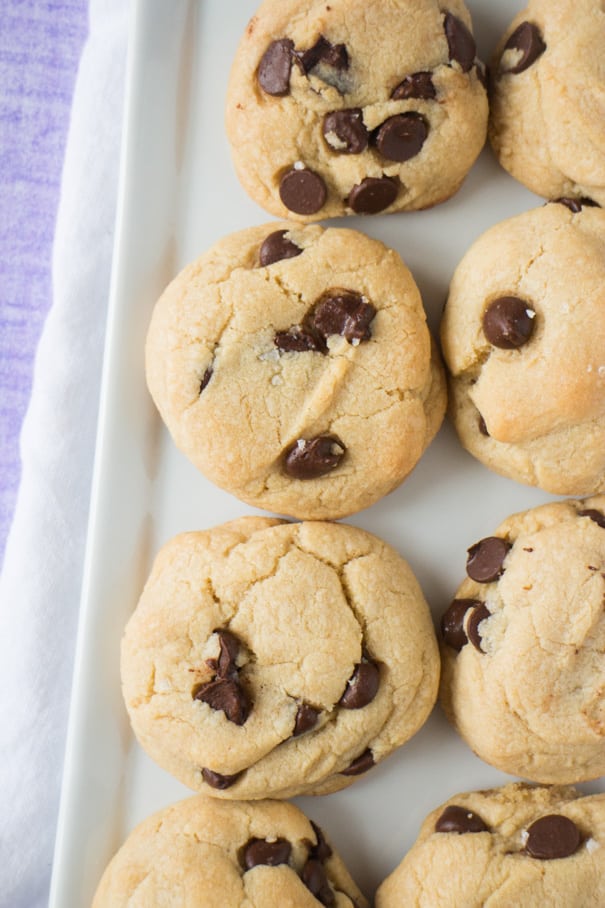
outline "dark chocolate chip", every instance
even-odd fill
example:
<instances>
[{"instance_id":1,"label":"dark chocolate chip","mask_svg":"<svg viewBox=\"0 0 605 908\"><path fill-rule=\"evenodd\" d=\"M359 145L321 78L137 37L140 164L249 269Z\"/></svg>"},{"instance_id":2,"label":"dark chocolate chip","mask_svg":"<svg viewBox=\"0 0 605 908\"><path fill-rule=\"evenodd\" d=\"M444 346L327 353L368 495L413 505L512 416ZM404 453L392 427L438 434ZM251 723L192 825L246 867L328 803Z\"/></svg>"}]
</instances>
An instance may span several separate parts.
<instances>
[{"instance_id":1,"label":"dark chocolate chip","mask_svg":"<svg viewBox=\"0 0 605 908\"><path fill-rule=\"evenodd\" d=\"M313 171L305 168L299 169L293 168L284 175L280 181L279 194L284 205L292 212L303 215L312 215L321 209L325 203L327 196L327 191L324 179Z\"/></svg>"},{"instance_id":2,"label":"dark chocolate chip","mask_svg":"<svg viewBox=\"0 0 605 908\"><path fill-rule=\"evenodd\" d=\"M290 87L290 76L293 58L294 42L285 38L271 42L262 57L257 72L257 78L260 86L268 94L274 96L283 96L289 93Z\"/></svg>"},{"instance_id":3,"label":"dark chocolate chip","mask_svg":"<svg viewBox=\"0 0 605 908\"><path fill-rule=\"evenodd\" d=\"M445 14L444 25L444 29L448 44L450 61L456 61L464 72L468 72L471 68L474 62L476 54L476 46L474 38L471 32L463 22L449 12Z\"/></svg>"},{"instance_id":4,"label":"dark chocolate chip","mask_svg":"<svg viewBox=\"0 0 605 908\"><path fill-rule=\"evenodd\" d=\"M293 732L293 736L298 736L303 734L312 729L317 723L320 711L311 706L307 703L303 701L298 708Z\"/></svg>"},{"instance_id":5,"label":"dark chocolate chip","mask_svg":"<svg viewBox=\"0 0 605 908\"><path fill-rule=\"evenodd\" d=\"M303 867L301 873L301 879L305 885L316 899L326 906L332 906L335 902L335 896L329 884L325 869L322 863L318 860L313 858L309 858Z\"/></svg>"},{"instance_id":6,"label":"dark chocolate chip","mask_svg":"<svg viewBox=\"0 0 605 908\"><path fill-rule=\"evenodd\" d=\"M307 73L320 63L333 67L338 70L348 69L349 64L348 53L345 44L332 45L322 34L311 48L298 55L304 72Z\"/></svg>"},{"instance_id":7,"label":"dark chocolate chip","mask_svg":"<svg viewBox=\"0 0 605 908\"><path fill-rule=\"evenodd\" d=\"M366 341L370 339L371 335L370 325L376 313L375 307L369 303L358 293L345 290L329 290L322 296L313 313L310 321L313 329L326 338L332 335L341 335L350 343Z\"/></svg>"},{"instance_id":8,"label":"dark chocolate chip","mask_svg":"<svg viewBox=\"0 0 605 908\"><path fill-rule=\"evenodd\" d=\"M263 242L260 248L259 257L261 268L285 259L289 259L299 255L304 251L286 236L288 230L280 230L269 234Z\"/></svg>"},{"instance_id":9,"label":"dark chocolate chip","mask_svg":"<svg viewBox=\"0 0 605 908\"><path fill-rule=\"evenodd\" d=\"M510 296L505 296L492 301L484 312L482 324L484 333L488 341L493 345L502 349L517 349L528 342L534 330L535 318L535 313L531 305L525 300Z\"/></svg>"},{"instance_id":10,"label":"dark chocolate chip","mask_svg":"<svg viewBox=\"0 0 605 908\"><path fill-rule=\"evenodd\" d=\"M398 192L398 187L395 181L387 177L376 178L368 177L352 188L348 198L348 204L356 214L375 214L389 207L396 199Z\"/></svg>"},{"instance_id":11,"label":"dark chocolate chip","mask_svg":"<svg viewBox=\"0 0 605 908\"><path fill-rule=\"evenodd\" d=\"M200 389L199 393L201 394L204 390L208 384L211 378L213 373L213 369L212 365L206 369L201 381L200 385Z\"/></svg>"},{"instance_id":12,"label":"dark chocolate chip","mask_svg":"<svg viewBox=\"0 0 605 908\"><path fill-rule=\"evenodd\" d=\"M391 94L391 99L396 100L419 99L428 100L435 99L437 95L435 87L432 81L432 76L431 72L421 71L410 75L406 76L402 82L398 84Z\"/></svg>"},{"instance_id":13,"label":"dark chocolate chip","mask_svg":"<svg viewBox=\"0 0 605 908\"><path fill-rule=\"evenodd\" d=\"M340 775L351 776L355 776L365 773L375 765L373 754L370 748L368 748L359 756L352 761L348 768L340 771Z\"/></svg>"},{"instance_id":14,"label":"dark chocolate chip","mask_svg":"<svg viewBox=\"0 0 605 908\"><path fill-rule=\"evenodd\" d=\"M487 426L483 417L480 413L478 419L478 427L481 434L486 437L490 437L490 434L487 428Z\"/></svg>"},{"instance_id":15,"label":"dark chocolate chip","mask_svg":"<svg viewBox=\"0 0 605 908\"><path fill-rule=\"evenodd\" d=\"M441 621L441 632L444 642L449 646L459 652L466 644L468 640L464 627L464 621L466 614L469 609L478 607L482 604L481 601L472 599L455 599L443 615Z\"/></svg>"},{"instance_id":16,"label":"dark chocolate chip","mask_svg":"<svg viewBox=\"0 0 605 908\"><path fill-rule=\"evenodd\" d=\"M214 633L218 636L220 649L218 660L206 660L210 667L214 669L218 678L222 679L233 678L237 676L237 658L241 645L239 639L230 632L224 629L217 629Z\"/></svg>"},{"instance_id":17,"label":"dark chocolate chip","mask_svg":"<svg viewBox=\"0 0 605 908\"><path fill-rule=\"evenodd\" d=\"M299 352L312 351L326 353L324 338L302 328L293 328L286 331L276 332L274 340L275 345L280 352Z\"/></svg>"},{"instance_id":18,"label":"dark chocolate chip","mask_svg":"<svg viewBox=\"0 0 605 908\"><path fill-rule=\"evenodd\" d=\"M498 579L504 571L503 563L512 545L503 538L493 536L481 540L469 548L466 566L466 570L469 577L479 583L489 583Z\"/></svg>"},{"instance_id":19,"label":"dark chocolate chip","mask_svg":"<svg viewBox=\"0 0 605 908\"><path fill-rule=\"evenodd\" d=\"M279 838L274 841L270 842L264 839L255 838L251 838L246 844L243 849L242 856L242 864L245 870L251 870L254 866L263 865L275 866L288 863L292 849L291 843L287 839Z\"/></svg>"},{"instance_id":20,"label":"dark chocolate chip","mask_svg":"<svg viewBox=\"0 0 605 908\"><path fill-rule=\"evenodd\" d=\"M416 156L421 150L428 135L428 126L424 118L416 112L409 112L393 116L383 123L375 134L375 143L380 153L388 160L402 163Z\"/></svg>"},{"instance_id":21,"label":"dark chocolate chip","mask_svg":"<svg viewBox=\"0 0 605 908\"><path fill-rule=\"evenodd\" d=\"M437 821L435 827L435 832L448 833L455 833L459 834L484 832L489 830L482 818L472 811L467 808L455 805L451 805L446 808Z\"/></svg>"},{"instance_id":22,"label":"dark chocolate chip","mask_svg":"<svg viewBox=\"0 0 605 908\"><path fill-rule=\"evenodd\" d=\"M285 459L285 471L294 478L304 480L317 478L331 472L339 466L346 452L344 444L335 435L326 435L308 439L300 439L287 451Z\"/></svg>"},{"instance_id":23,"label":"dark chocolate chip","mask_svg":"<svg viewBox=\"0 0 605 908\"><path fill-rule=\"evenodd\" d=\"M238 779L242 774L241 772L231 775L220 774L207 768L202 768L201 772L204 780L210 787L219 790L223 790L228 788L235 784Z\"/></svg>"},{"instance_id":24,"label":"dark chocolate chip","mask_svg":"<svg viewBox=\"0 0 605 908\"><path fill-rule=\"evenodd\" d=\"M345 154L361 154L368 146L368 132L363 121L361 108L352 108L343 110L333 111L325 116L323 122L323 134L327 143L332 150Z\"/></svg>"},{"instance_id":25,"label":"dark chocolate chip","mask_svg":"<svg viewBox=\"0 0 605 908\"><path fill-rule=\"evenodd\" d=\"M586 509L578 512L578 517L587 517L598 524L600 527L605 529L605 514L595 509Z\"/></svg>"},{"instance_id":26,"label":"dark chocolate chip","mask_svg":"<svg viewBox=\"0 0 605 908\"><path fill-rule=\"evenodd\" d=\"M250 713L251 705L248 696L237 680L217 678L216 680L205 683L194 693L194 699L207 703L212 709L223 712L229 721L240 726L245 723Z\"/></svg>"},{"instance_id":27,"label":"dark chocolate chip","mask_svg":"<svg viewBox=\"0 0 605 908\"><path fill-rule=\"evenodd\" d=\"M311 848L310 855L321 862L323 862L328 859L333 853L331 846L327 842L321 828L311 820L310 822L316 836L317 844Z\"/></svg>"},{"instance_id":28,"label":"dark chocolate chip","mask_svg":"<svg viewBox=\"0 0 605 908\"><path fill-rule=\"evenodd\" d=\"M490 617L491 614L486 605L482 603L473 610L467 622L466 632L469 640L479 652L484 653L482 646L482 639L479 630L480 623Z\"/></svg>"},{"instance_id":29,"label":"dark chocolate chip","mask_svg":"<svg viewBox=\"0 0 605 908\"><path fill-rule=\"evenodd\" d=\"M598 203L591 199L586 197L576 198L561 197L551 201L554 203L562 204L574 213L579 213L583 207L601 207Z\"/></svg>"},{"instance_id":30,"label":"dark chocolate chip","mask_svg":"<svg viewBox=\"0 0 605 908\"><path fill-rule=\"evenodd\" d=\"M525 21L518 26L505 44L504 51L515 50L521 52L521 56L517 63L512 66L503 70L503 72L518 74L529 68L545 51L546 47L539 29L535 24Z\"/></svg>"},{"instance_id":31,"label":"dark chocolate chip","mask_svg":"<svg viewBox=\"0 0 605 908\"><path fill-rule=\"evenodd\" d=\"M372 702L378 691L380 680L380 674L378 666L373 662L364 660L356 665L352 675L348 682L344 692L339 701L339 705L346 709L360 709Z\"/></svg>"},{"instance_id":32,"label":"dark chocolate chip","mask_svg":"<svg viewBox=\"0 0 605 908\"><path fill-rule=\"evenodd\" d=\"M527 830L528 835L525 850L530 856L542 860L548 860L568 857L577 851L581 843L581 837L579 829L572 820L565 816L553 814L542 817L533 823Z\"/></svg>"}]
</instances>

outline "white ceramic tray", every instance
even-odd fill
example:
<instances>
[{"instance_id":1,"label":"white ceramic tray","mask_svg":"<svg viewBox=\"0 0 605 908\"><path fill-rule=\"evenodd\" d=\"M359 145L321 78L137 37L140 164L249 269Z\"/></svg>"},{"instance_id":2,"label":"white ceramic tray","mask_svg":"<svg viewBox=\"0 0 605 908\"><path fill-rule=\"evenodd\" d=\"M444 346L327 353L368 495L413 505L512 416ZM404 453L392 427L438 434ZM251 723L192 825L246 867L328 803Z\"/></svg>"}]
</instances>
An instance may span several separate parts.
<instances>
[{"instance_id":1,"label":"white ceramic tray","mask_svg":"<svg viewBox=\"0 0 605 908\"><path fill-rule=\"evenodd\" d=\"M153 303L167 282L184 265L228 232L270 220L242 191L233 172L223 126L224 99L230 64L238 42L257 0L137 0L134 11L118 222L92 504L65 773L50 904L52 908L81 908L89 904L105 864L137 822L189 792L150 762L133 740L120 694L119 645L123 627L135 604L157 549L177 532L209 527L252 511L205 480L173 446L147 394L143 365L144 339ZM369 898L413 842L423 816L457 791L500 784L509 779L474 757L437 710L415 739L347 790L327 797L298 799L303 809L326 829ZM411 476L394 494L349 520L395 545L415 570L437 619L447 606L464 572L467 546L490 533L507 514L545 502L549 496L493 475L464 452L447 424ZM435 330L453 270L472 241L493 223L542 203L504 173L487 148L456 198L427 212L347 220L344 226L358 228L396 248L411 269L421 289L431 325ZM522 0L469 0L480 54L486 59L506 25L523 4ZM602 791L603 780L583 788Z\"/></svg>"}]
</instances>

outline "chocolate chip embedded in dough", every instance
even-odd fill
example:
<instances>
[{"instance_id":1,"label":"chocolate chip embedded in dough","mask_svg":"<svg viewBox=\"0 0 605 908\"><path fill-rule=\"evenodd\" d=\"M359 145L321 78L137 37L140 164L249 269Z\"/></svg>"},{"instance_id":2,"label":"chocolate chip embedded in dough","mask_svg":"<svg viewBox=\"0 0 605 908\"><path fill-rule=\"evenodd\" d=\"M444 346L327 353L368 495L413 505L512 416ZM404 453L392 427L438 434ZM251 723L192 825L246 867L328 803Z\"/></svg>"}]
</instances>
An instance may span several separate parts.
<instances>
[{"instance_id":1,"label":"chocolate chip embedded in dough","mask_svg":"<svg viewBox=\"0 0 605 908\"><path fill-rule=\"evenodd\" d=\"M316 835L317 844L311 848L310 855L318 860L322 862L328 859L333 853L331 846L327 843L322 830L314 821L310 820L311 825Z\"/></svg>"},{"instance_id":2,"label":"chocolate chip embedded in dough","mask_svg":"<svg viewBox=\"0 0 605 908\"><path fill-rule=\"evenodd\" d=\"M428 136L428 126L424 118L416 112L409 112L393 116L383 123L375 134L375 142L380 154L388 160L403 163L416 156L421 150Z\"/></svg>"},{"instance_id":3,"label":"chocolate chip embedded in dough","mask_svg":"<svg viewBox=\"0 0 605 908\"><path fill-rule=\"evenodd\" d=\"M485 651L482 647L482 638L479 629L479 625L491 615L486 605L482 603L472 611L466 625L466 632L469 640L479 652L484 653Z\"/></svg>"},{"instance_id":4,"label":"chocolate chip embedded in dough","mask_svg":"<svg viewBox=\"0 0 605 908\"><path fill-rule=\"evenodd\" d=\"M488 341L493 345L501 349L515 349L519 348L528 342L534 330L535 320L535 312L532 306L525 300L510 296L505 296L492 301L485 310L482 321L483 331Z\"/></svg>"},{"instance_id":5,"label":"chocolate chip embedded in dough","mask_svg":"<svg viewBox=\"0 0 605 908\"><path fill-rule=\"evenodd\" d=\"M521 55L517 62L512 66L502 68L502 72L514 74L518 74L529 68L546 50L546 45L538 28L535 24L525 21L518 26L506 42L503 52L514 50L519 51Z\"/></svg>"},{"instance_id":6,"label":"chocolate chip embedded in dough","mask_svg":"<svg viewBox=\"0 0 605 908\"><path fill-rule=\"evenodd\" d=\"M598 524L598 526L605 529L605 514L595 509L587 509L578 511L578 517L588 517L593 521Z\"/></svg>"},{"instance_id":7,"label":"chocolate chip embedded in dough","mask_svg":"<svg viewBox=\"0 0 605 908\"><path fill-rule=\"evenodd\" d=\"M355 345L370 339L371 335L370 325L376 314L376 308L361 295L353 291L331 289L324 294L316 306L310 320L311 327L325 338L334 335L341 335L350 343Z\"/></svg>"},{"instance_id":8,"label":"chocolate chip embedded in dough","mask_svg":"<svg viewBox=\"0 0 605 908\"><path fill-rule=\"evenodd\" d=\"M268 235L263 242L260 248L259 256L260 266L265 267L275 263L279 261L296 257L304 251L287 237L287 230L278 230Z\"/></svg>"},{"instance_id":9,"label":"chocolate chip embedded in dough","mask_svg":"<svg viewBox=\"0 0 605 908\"><path fill-rule=\"evenodd\" d=\"M301 735L312 729L317 723L321 711L304 702L299 705L295 719L294 729L292 733L294 737Z\"/></svg>"},{"instance_id":10,"label":"chocolate chip embedded in dough","mask_svg":"<svg viewBox=\"0 0 605 908\"><path fill-rule=\"evenodd\" d=\"M436 99L437 93L432 80L432 73L427 71L422 71L406 76L395 88L391 94L391 99L398 100L418 99L427 100Z\"/></svg>"},{"instance_id":11,"label":"chocolate chip embedded in dough","mask_svg":"<svg viewBox=\"0 0 605 908\"><path fill-rule=\"evenodd\" d=\"M286 208L297 214L304 215L312 215L321 209L325 203L327 196L327 189L324 180L317 173L304 167L300 168L295 166L281 178L279 189L280 198Z\"/></svg>"},{"instance_id":12,"label":"chocolate chip embedded in dough","mask_svg":"<svg viewBox=\"0 0 605 908\"><path fill-rule=\"evenodd\" d=\"M331 435L326 435L308 439L300 439L287 450L285 461L285 471L294 478L304 480L317 478L331 472L339 466L346 452L346 448L337 436Z\"/></svg>"},{"instance_id":13,"label":"chocolate chip embedded in dough","mask_svg":"<svg viewBox=\"0 0 605 908\"><path fill-rule=\"evenodd\" d=\"M217 677L222 679L233 678L237 676L237 658L241 645L239 639L232 633L222 628L220 628L214 631L218 639L220 648L218 659L206 659L208 666L215 671Z\"/></svg>"},{"instance_id":14,"label":"chocolate chip embedded in dough","mask_svg":"<svg viewBox=\"0 0 605 908\"><path fill-rule=\"evenodd\" d=\"M312 47L301 53L296 54L299 60L305 73L309 72L320 63L333 67L338 70L348 69L349 63L348 53L345 44L332 45L323 35L320 35L317 41Z\"/></svg>"},{"instance_id":15,"label":"chocolate chip embedded in dough","mask_svg":"<svg viewBox=\"0 0 605 908\"><path fill-rule=\"evenodd\" d=\"M362 110L358 108L344 109L327 113L323 121L323 134L326 142L332 150L344 154L361 154L368 146L368 132L363 121Z\"/></svg>"},{"instance_id":16,"label":"chocolate chip embedded in dough","mask_svg":"<svg viewBox=\"0 0 605 908\"><path fill-rule=\"evenodd\" d=\"M504 571L503 563L512 546L508 541L500 537L491 536L481 540L469 548L466 566L466 570L469 577L479 583L489 583L498 579Z\"/></svg>"},{"instance_id":17,"label":"chocolate chip embedded in dough","mask_svg":"<svg viewBox=\"0 0 605 908\"><path fill-rule=\"evenodd\" d=\"M251 838L242 849L241 856L242 864L245 870L250 870L255 867L261 865L275 866L288 863L292 850L292 845L287 839L279 838L270 842L264 839L255 838Z\"/></svg>"},{"instance_id":18,"label":"chocolate chip embedded in dough","mask_svg":"<svg viewBox=\"0 0 605 908\"><path fill-rule=\"evenodd\" d=\"M213 368L211 364L205 371L205 372L200 383L200 388L199 393L201 394L204 390L208 384L211 378L213 373Z\"/></svg>"},{"instance_id":19,"label":"chocolate chip embedded in dough","mask_svg":"<svg viewBox=\"0 0 605 908\"><path fill-rule=\"evenodd\" d=\"M480 816L467 808L455 805L449 805L443 812L437 821L435 827L435 832L448 833L455 833L459 834L484 832L490 830Z\"/></svg>"},{"instance_id":20,"label":"chocolate chip embedded in dough","mask_svg":"<svg viewBox=\"0 0 605 908\"><path fill-rule=\"evenodd\" d=\"M585 207L602 207L596 202L588 197L574 198L562 197L552 200L552 203L561 204L567 207L573 213L579 213Z\"/></svg>"},{"instance_id":21,"label":"chocolate chip embedded in dough","mask_svg":"<svg viewBox=\"0 0 605 908\"><path fill-rule=\"evenodd\" d=\"M290 89L290 77L293 58L294 44L292 40L284 38L271 42L262 57L257 72L257 79L262 89L268 94L274 96L283 96L288 94Z\"/></svg>"},{"instance_id":22,"label":"chocolate chip embedded in dough","mask_svg":"<svg viewBox=\"0 0 605 908\"><path fill-rule=\"evenodd\" d=\"M207 703L212 709L223 712L229 721L239 726L245 723L250 713L251 704L246 693L237 680L217 678L216 680L205 683L194 693L194 699Z\"/></svg>"},{"instance_id":23,"label":"chocolate chip embedded in dough","mask_svg":"<svg viewBox=\"0 0 605 908\"><path fill-rule=\"evenodd\" d=\"M451 604L443 615L441 621L441 632L444 642L449 646L459 652L465 646L468 641L467 635L464 629L464 622L466 614L469 609L478 607L483 604L480 600L470 599L454 599Z\"/></svg>"},{"instance_id":24,"label":"chocolate chip embedded in dough","mask_svg":"<svg viewBox=\"0 0 605 908\"><path fill-rule=\"evenodd\" d=\"M352 675L348 682L344 692L339 701L339 705L343 708L353 710L362 708L372 702L378 692L380 681L380 674L378 666L374 662L364 660L356 665Z\"/></svg>"},{"instance_id":25,"label":"chocolate chip embedded in dough","mask_svg":"<svg viewBox=\"0 0 605 908\"><path fill-rule=\"evenodd\" d=\"M568 857L577 851L581 843L580 831L574 822L566 816L555 814L540 817L527 830L528 835L524 850L532 857L542 860L550 860Z\"/></svg>"},{"instance_id":26,"label":"chocolate chip embedded in dough","mask_svg":"<svg viewBox=\"0 0 605 908\"><path fill-rule=\"evenodd\" d=\"M444 23L444 29L448 45L450 61L456 61L464 72L468 72L472 67L476 54L476 44L473 36L467 26L458 18L449 12L445 14Z\"/></svg>"},{"instance_id":27,"label":"chocolate chip embedded in dough","mask_svg":"<svg viewBox=\"0 0 605 908\"><path fill-rule=\"evenodd\" d=\"M282 331L276 332L274 340L275 345L279 351L283 353L290 352L301 352L312 351L324 353L327 352L323 338L303 328L293 328L286 331Z\"/></svg>"},{"instance_id":28,"label":"chocolate chip embedded in dough","mask_svg":"<svg viewBox=\"0 0 605 908\"><path fill-rule=\"evenodd\" d=\"M340 775L353 776L363 774L375 765L373 754L370 748L368 748L360 755L352 761L348 768L340 771Z\"/></svg>"},{"instance_id":29,"label":"chocolate chip embedded in dough","mask_svg":"<svg viewBox=\"0 0 605 908\"><path fill-rule=\"evenodd\" d=\"M335 896L329 884L325 869L322 863L318 860L314 858L309 858L303 867L301 873L301 879L305 885L316 899L326 906L332 906L335 902Z\"/></svg>"},{"instance_id":30,"label":"chocolate chip embedded in dough","mask_svg":"<svg viewBox=\"0 0 605 908\"><path fill-rule=\"evenodd\" d=\"M358 214L375 214L389 207L396 199L398 192L398 185L396 181L387 177L376 178L368 177L352 188L347 201L349 206Z\"/></svg>"},{"instance_id":31,"label":"chocolate chip embedded in dough","mask_svg":"<svg viewBox=\"0 0 605 908\"><path fill-rule=\"evenodd\" d=\"M205 782L211 787L218 790L224 790L232 786L242 774L241 772L231 775L226 775L215 772L207 768L202 768L201 771L202 776Z\"/></svg>"},{"instance_id":32,"label":"chocolate chip embedded in dough","mask_svg":"<svg viewBox=\"0 0 605 908\"><path fill-rule=\"evenodd\" d=\"M480 434L486 437L490 437L490 434L484 419L482 415L479 413L478 422L478 427Z\"/></svg>"}]
</instances>

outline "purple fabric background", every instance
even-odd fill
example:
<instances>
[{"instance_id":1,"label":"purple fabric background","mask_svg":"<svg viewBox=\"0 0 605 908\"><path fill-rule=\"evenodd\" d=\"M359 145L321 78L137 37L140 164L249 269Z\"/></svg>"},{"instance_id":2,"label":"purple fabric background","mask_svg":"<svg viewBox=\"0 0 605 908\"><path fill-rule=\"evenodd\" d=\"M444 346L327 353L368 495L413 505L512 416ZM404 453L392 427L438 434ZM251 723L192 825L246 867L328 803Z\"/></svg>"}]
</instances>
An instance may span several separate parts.
<instances>
[{"instance_id":1,"label":"purple fabric background","mask_svg":"<svg viewBox=\"0 0 605 908\"><path fill-rule=\"evenodd\" d=\"M0 0L0 418L0 567L14 507L20 474L19 433L30 395L35 349L52 296L51 267L53 234L60 191L62 164L77 66L87 31L87 0Z\"/></svg>"}]
</instances>

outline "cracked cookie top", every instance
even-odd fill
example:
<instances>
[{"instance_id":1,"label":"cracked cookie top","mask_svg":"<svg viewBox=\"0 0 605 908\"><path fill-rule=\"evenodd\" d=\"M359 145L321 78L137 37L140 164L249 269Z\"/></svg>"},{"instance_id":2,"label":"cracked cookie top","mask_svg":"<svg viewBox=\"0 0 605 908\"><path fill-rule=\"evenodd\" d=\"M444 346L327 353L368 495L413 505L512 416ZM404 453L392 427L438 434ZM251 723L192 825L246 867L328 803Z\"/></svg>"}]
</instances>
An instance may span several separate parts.
<instances>
[{"instance_id":1,"label":"cracked cookie top","mask_svg":"<svg viewBox=\"0 0 605 908\"><path fill-rule=\"evenodd\" d=\"M355 231L276 223L244 230L226 238L181 272L156 304L147 340L147 381L153 397L178 446L209 479L250 504L292 516L310 519L337 518L362 509L396 487L411 471L440 425L445 407L444 377L426 325L421 298L410 272L392 249Z\"/></svg>"},{"instance_id":2,"label":"cracked cookie top","mask_svg":"<svg viewBox=\"0 0 605 908\"><path fill-rule=\"evenodd\" d=\"M348 526L318 522L291 524L270 518L242 518L212 530L178 536L160 551L139 603L127 627L122 646L122 676L125 701L137 738L152 757L189 787L227 798L291 797L304 793L327 793L346 786L414 734L427 718L435 699L439 672L438 654L428 608L410 569L395 551L370 534Z\"/></svg>"}]
</instances>

